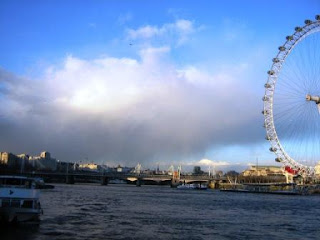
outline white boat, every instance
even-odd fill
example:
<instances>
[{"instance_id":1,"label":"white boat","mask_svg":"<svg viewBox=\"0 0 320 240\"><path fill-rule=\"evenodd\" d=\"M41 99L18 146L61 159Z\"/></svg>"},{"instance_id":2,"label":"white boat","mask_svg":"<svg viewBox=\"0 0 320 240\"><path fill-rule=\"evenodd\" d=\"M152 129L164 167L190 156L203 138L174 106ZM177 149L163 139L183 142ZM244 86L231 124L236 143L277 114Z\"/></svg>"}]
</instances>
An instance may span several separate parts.
<instances>
[{"instance_id":1,"label":"white boat","mask_svg":"<svg viewBox=\"0 0 320 240\"><path fill-rule=\"evenodd\" d=\"M128 183L124 180L118 179L111 179L110 181L109 179L109 184L126 184Z\"/></svg>"},{"instance_id":2,"label":"white boat","mask_svg":"<svg viewBox=\"0 0 320 240\"><path fill-rule=\"evenodd\" d=\"M49 185L44 182L43 178L37 177L34 178L34 179L36 186L37 189L53 189L54 187L54 185Z\"/></svg>"},{"instance_id":3,"label":"white boat","mask_svg":"<svg viewBox=\"0 0 320 240\"><path fill-rule=\"evenodd\" d=\"M206 190L207 188L207 184L203 183L195 183L189 184L183 183L185 184L179 185L178 184L177 189L188 190Z\"/></svg>"},{"instance_id":4,"label":"white boat","mask_svg":"<svg viewBox=\"0 0 320 240\"><path fill-rule=\"evenodd\" d=\"M40 194L40 190L36 188L36 184L33 178L29 178L20 176L0 176L0 219L5 222L19 222L34 221L38 221L40 216L43 212L40 203L39 198Z\"/></svg>"}]
</instances>

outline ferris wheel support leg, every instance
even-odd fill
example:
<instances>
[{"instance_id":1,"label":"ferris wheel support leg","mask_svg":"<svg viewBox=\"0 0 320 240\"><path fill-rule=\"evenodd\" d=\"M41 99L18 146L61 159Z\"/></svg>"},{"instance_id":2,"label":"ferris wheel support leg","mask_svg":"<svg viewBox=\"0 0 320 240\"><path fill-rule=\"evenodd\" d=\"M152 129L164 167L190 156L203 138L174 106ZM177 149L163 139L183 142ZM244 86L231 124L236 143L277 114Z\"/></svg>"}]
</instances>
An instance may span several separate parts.
<instances>
[{"instance_id":1,"label":"ferris wheel support leg","mask_svg":"<svg viewBox=\"0 0 320 240\"><path fill-rule=\"evenodd\" d=\"M287 184L292 183L293 183L293 176L287 172L285 172L286 182Z\"/></svg>"}]
</instances>

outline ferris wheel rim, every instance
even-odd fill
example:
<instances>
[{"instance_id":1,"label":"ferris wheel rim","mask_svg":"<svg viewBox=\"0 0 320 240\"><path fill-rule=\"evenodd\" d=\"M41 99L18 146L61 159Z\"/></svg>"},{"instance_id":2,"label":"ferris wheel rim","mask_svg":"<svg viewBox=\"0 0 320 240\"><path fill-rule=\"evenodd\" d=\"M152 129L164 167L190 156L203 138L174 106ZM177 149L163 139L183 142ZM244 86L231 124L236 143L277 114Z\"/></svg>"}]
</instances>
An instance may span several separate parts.
<instances>
[{"instance_id":1,"label":"ferris wheel rim","mask_svg":"<svg viewBox=\"0 0 320 240\"><path fill-rule=\"evenodd\" d=\"M306 20L304 27L296 27L294 33L286 37L286 41L283 45L279 47L279 51L275 58L273 58L273 63L270 70L268 72L268 79L265 85L265 93L263 98L264 104L263 112L264 118L264 126L266 129L266 139L270 142L271 146L269 150L277 155L276 161L281 162L283 165L288 166L296 171L301 174L308 175L314 175L315 171L314 167L304 165L300 163L295 160L286 152L281 143L278 137L274 123L273 108L273 98L274 92L278 78L278 76L281 71L282 66L285 61L287 57L299 42L308 36L312 34L320 31L320 15L316 15L316 21Z\"/></svg>"}]
</instances>

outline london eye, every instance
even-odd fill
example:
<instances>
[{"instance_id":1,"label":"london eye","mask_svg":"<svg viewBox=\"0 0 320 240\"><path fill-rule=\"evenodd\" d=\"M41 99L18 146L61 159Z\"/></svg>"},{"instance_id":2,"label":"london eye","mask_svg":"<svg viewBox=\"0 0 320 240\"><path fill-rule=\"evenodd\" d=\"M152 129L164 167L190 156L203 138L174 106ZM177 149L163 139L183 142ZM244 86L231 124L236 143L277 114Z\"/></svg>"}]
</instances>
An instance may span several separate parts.
<instances>
[{"instance_id":1,"label":"london eye","mask_svg":"<svg viewBox=\"0 0 320 240\"><path fill-rule=\"evenodd\" d=\"M320 160L320 15L316 15L315 20L305 20L304 25L296 27L294 33L286 37L284 44L279 47L277 55L272 60L272 64L271 68L268 72L268 79L265 85L265 93L263 98L264 104L264 108L262 112L264 116L264 126L266 129L266 139L270 142L271 146L269 150L277 155L275 160L281 163L295 173L306 176L311 176L315 174L315 166Z\"/></svg>"}]
</instances>

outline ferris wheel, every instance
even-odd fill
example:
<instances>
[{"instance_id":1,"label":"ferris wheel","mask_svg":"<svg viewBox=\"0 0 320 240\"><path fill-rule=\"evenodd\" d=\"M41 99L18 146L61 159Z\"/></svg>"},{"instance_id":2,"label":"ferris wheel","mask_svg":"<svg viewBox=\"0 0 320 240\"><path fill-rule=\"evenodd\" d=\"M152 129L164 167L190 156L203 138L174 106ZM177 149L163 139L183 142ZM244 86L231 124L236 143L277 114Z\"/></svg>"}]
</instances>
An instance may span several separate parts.
<instances>
[{"instance_id":1,"label":"ferris wheel","mask_svg":"<svg viewBox=\"0 0 320 240\"><path fill-rule=\"evenodd\" d=\"M279 51L275 58L273 58L271 68L268 72L268 79L265 85L264 108L262 112L264 116L264 126L266 129L266 139L271 143L270 151L276 154L276 161L281 163L295 173L307 176L315 174L315 166L320 160L320 15L316 15L315 21L305 20L305 25L302 27L296 27L294 33L286 37L285 43L279 47Z\"/></svg>"}]
</instances>

